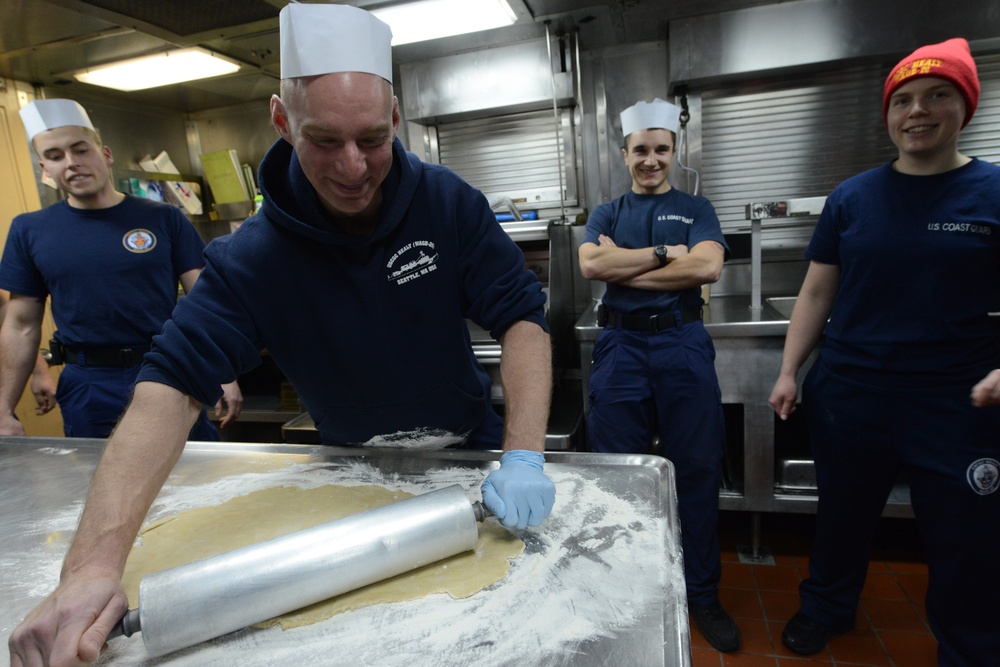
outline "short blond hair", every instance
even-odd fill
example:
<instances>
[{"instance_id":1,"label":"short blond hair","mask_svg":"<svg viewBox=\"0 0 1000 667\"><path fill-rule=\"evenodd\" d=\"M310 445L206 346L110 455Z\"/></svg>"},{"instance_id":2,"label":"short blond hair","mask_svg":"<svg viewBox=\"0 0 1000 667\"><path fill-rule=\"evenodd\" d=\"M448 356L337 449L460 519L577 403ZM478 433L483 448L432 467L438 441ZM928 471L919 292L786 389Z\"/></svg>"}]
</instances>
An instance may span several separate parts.
<instances>
[{"instance_id":1,"label":"short blond hair","mask_svg":"<svg viewBox=\"0 0 1000 667\"><path fill-rule=\"evenodd\" d=\"M103 148L104 145L99 131L95 129L83 126L73 126L83 130L85 134L92 141L93 141L98 149ZM35 144L35 139L39 135L35 135L30 142L33 150L39 158L43 157L38 152L38 150Z\"/></svg>"}]
</instances>

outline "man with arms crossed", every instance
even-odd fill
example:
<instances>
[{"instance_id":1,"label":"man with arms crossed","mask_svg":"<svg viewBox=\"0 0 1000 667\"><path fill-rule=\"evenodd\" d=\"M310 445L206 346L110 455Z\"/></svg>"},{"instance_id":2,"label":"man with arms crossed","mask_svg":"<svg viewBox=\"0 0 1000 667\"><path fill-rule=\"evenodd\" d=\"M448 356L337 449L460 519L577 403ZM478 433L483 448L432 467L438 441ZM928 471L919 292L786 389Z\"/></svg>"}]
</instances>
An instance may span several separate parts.
<instances>
[{"instance_id":1,"label":"man with arms crossed","mask_svg":"<svg viewBox=\"0 0 1000 667\"><path fill-rule=\"evenodd\" d=\"M640 102L620 113L624 137L622 154L632 178L632 191L595 209L587 224L585 239L578 251L583 277L609 283L600 308L600 322L605 328L594 344L587 432L594 452L652 453L655 438L660 438L660 453L675 464L689 610L704 637L721 652L737 651L741 638L733 620L717 601L721 562L717 532L718 499L725 434L720 390L714 368L715 348L703 325L701 286L718 281L727 250L716 213L708 200L673 189L667 179L674 158L680 108L661 100Z\"/></svg>"}]
</instances>

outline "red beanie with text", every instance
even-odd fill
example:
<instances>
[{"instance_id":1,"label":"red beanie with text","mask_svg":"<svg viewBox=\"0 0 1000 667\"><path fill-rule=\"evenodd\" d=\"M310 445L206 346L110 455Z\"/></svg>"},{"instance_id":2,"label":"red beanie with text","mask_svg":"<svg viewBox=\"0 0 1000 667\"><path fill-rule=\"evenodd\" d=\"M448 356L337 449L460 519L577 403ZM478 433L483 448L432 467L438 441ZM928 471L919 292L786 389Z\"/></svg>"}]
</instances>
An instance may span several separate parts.
<instances>
[{"instance_id":1,"label":"red beanie with text","mask_svg":"<svg viewBox=\"0 0 1000 667\"><path fill-rule=\"evenodd\" d=\"M890 96L902 85L913 79L921 77L934 77L946 80L953 84L964 99L966 107L966 113L962 128L966 126L971 119L978 105L980 93L980 85L975 62L972 57L968 42L963 38L954 38L940 43L921 47L900 61L892 70L885 81L883 101L883 120L887 118Z\"/></svg>"}]
</instances>

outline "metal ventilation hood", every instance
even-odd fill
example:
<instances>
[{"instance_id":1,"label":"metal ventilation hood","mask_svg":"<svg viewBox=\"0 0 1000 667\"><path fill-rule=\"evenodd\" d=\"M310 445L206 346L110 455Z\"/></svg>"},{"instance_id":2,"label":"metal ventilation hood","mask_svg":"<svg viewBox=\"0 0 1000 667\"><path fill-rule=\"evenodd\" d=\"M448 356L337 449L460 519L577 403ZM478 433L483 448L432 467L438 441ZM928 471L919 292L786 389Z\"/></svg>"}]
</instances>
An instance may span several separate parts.
<instances>
[{"instance_id":1,"label":"metal ventilation hood","mask_svg":"<svg viewBox=\"0 0 1000 667\"><path fill-rule=\"evenodd\" d=\"M123 103L190 113L266 99L278 89L279 69L278 13L288 0L0 0L0 77L43 87L61 87L57 96L122 98ZM778 4L781 0L509 0L519 18L514 26L475 34L395 47L393 60L398 64L542 38L547 26L552 34L578 32L582 50L664 39L671 20L757 5ZM119 93L78 83L66 75L72 70L183 46L202 46L243 63L242 71L230 76L129 93ZM395 4L401 0L353 0L343 3L366 8Z\"/></svg>"}]
</instances>

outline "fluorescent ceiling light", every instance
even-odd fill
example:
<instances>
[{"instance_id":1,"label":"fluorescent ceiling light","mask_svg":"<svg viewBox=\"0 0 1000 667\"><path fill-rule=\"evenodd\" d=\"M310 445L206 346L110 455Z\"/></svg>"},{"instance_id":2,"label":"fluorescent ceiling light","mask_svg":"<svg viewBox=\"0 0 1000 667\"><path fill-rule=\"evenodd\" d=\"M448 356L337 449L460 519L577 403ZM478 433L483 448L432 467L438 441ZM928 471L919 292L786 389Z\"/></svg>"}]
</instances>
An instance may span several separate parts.
<instances>
[{"instance_id":1,"label":"fluorescent ceiling light","mask_svg":"<svg viewBox=\"0 0 1000 667\"><path fill-rule=\"evenodd\" d=\"M373 14L390 25L393 34L392 46L462 34L512 25L517 17L505 0L418 0L394 6L370 10Z\"/></svg>"},{"instance_id":2,"label":"fluorescent ceiling light","mask_svg":"<svg viewBox=\"0 0 1000 667\"><path fill-rule=\"evenodd\" d=\"M82 82L124 91L132 91L218 76L235 72L241 68L239 64L202 48L192 47L127 60L72 72L72 76Z\"/></svg>"}]
</instances>

